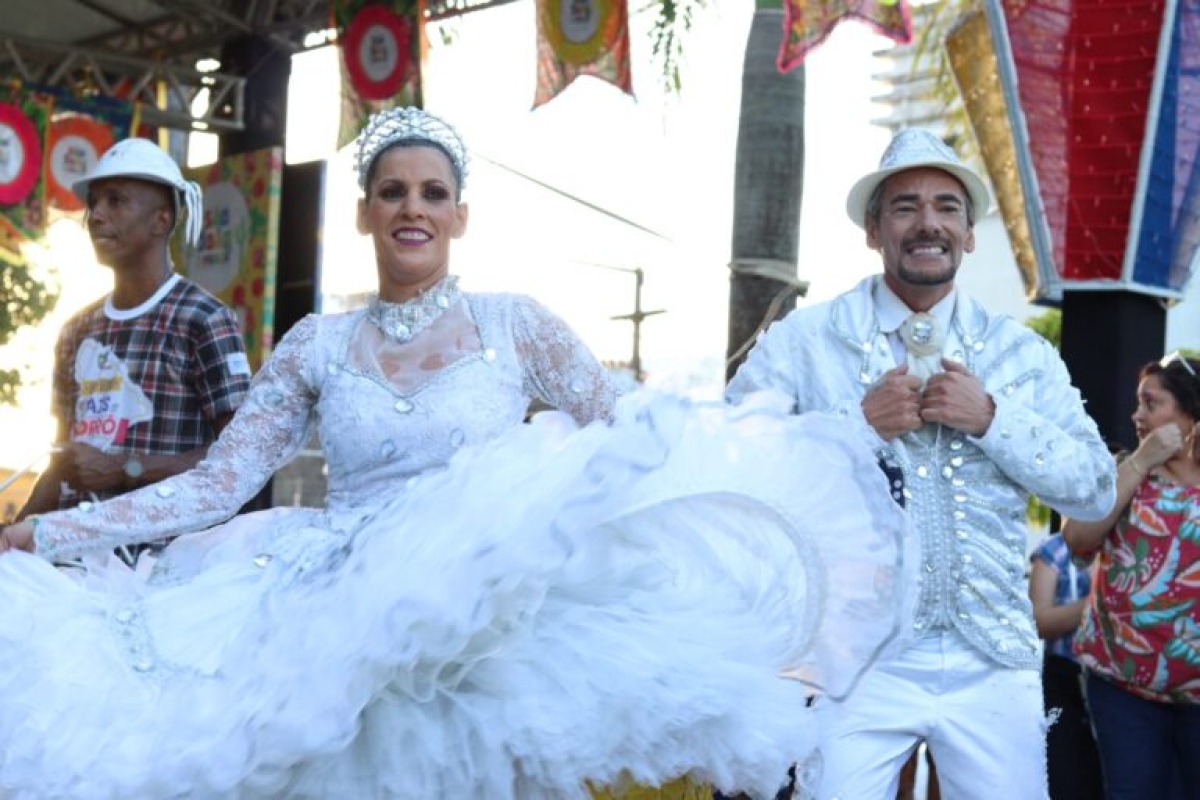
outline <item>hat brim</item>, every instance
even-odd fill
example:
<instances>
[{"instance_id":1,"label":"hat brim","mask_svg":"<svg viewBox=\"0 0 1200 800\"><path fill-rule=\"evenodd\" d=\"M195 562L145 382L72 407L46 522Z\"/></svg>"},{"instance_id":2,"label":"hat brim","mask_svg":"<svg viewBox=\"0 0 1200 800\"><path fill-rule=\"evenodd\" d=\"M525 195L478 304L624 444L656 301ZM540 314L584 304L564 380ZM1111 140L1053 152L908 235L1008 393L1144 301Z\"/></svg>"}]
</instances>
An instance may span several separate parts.
<instances>
[{"instance_id":1,"label":"hat brim","mask_svg":"<svg viewBox=\"0 0 1200 800\"><path fill-rule=\"evenodd\" d=\"M974 171L960 164L937 160L930 160L923 162L914 162L875 171L858 180L852 187L847 197L846 208L848 215L857 226L865 229L867 205L877 186L894 174L920 168L932 168L941 170L957 178L967 191L972 203L975 221L989 213L991 200L986 184Z\"/></svg>"},{"instance_id":2,"label":"hat brim","mask_svg":"<svg viewBox=\"0 0 1200 800\"><path fill-rule=\"evenodd\" d=\"M86 204L88 200L88 190L92 182L112 178L122 178L134 180L139 180L164 186L178 193L180 188L165 180L161 176L137 172L114 172L110 174L94 174L71 183L71 190L80 200Z\"/></svg>"}]
</instances>

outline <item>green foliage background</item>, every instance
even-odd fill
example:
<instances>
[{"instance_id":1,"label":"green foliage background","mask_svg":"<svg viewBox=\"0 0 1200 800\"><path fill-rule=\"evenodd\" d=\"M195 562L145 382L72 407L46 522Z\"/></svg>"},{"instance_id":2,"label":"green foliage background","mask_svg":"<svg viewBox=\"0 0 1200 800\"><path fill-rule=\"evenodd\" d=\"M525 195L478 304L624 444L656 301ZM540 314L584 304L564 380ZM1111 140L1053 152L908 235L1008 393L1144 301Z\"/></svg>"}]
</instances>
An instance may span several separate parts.
<instances>
[{"instance_id":1,"label":"green foliage background","mask_svg":"<svg viewBox=\"0 0 1200 800\"><path fill-rule=\"evenodd\" d=\"M36 324L53 309L58 297L58 292L36 276L26 262L11 263L3 260L0 264L0 347L7 346L19 328ZM16 368L0 366L0 404L14 404L21 381L20 371Z\"/></svg>"},{"instance_id":2,"label":"green foliage background","mask_svg":"<svg viewBox=\"0 0 1200 800\"><path fill-rule=\"evenodd\" d=\"M1057 349L1061 349L1062 315L1058 309L1051 308L1039 315L1026 320L1025 324L1052 344ZM1027 507L1027 521L1032 526L1046 526L1050 524L1052 510L1035 497L1031 497Z\"/></svg>"}]
</instances>

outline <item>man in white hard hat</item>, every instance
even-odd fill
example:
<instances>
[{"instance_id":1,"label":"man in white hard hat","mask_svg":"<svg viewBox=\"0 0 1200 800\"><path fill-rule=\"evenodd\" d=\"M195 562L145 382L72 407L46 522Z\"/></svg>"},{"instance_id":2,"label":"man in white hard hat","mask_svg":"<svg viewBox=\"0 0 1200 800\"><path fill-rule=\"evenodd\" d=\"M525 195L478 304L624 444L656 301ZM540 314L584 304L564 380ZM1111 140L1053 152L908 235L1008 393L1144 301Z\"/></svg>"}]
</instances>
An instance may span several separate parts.
<instances>
[{"instance_id":1,"label":"man in white hard hat","mask_svg":"<svg viewBox=\"0 0 1200 800\"><path fill-rule=\"evenodd\" d=\"M872 441L883 466L880 491L891 490L910 518L914 548L907 572L915 605L891 643L845 700L818 697L822 747L801 773L819 776L818 798L894 799L900 768L923 740L932 752L943 797L1031 800L1046 797L1045 729L1040 678L1041 650L1025 588L1026 506L1031 494L1072 518L1101 519L1114 503L1114 464L1057 353L1045 340L1011 318L993 315L954 284L961 258L975 248L974 220L988 209L987 185L941 139L926 130L908 129L896 134L876 170L859 180L848 194L847 211L882 259L884 270L828 303L796 310L762 336L726 390L731 401L759 389L781 390L793 398L798 411L833 410ZM832 632L850 644L854 630Z\"/></svg>"},{"instance_id":2,"label":"man in white hard hat","mask_svg":"<svg viewBox=\"0 0 1200 800\"><path fill-rule=\"evenodd\" d=\"M203 227L200 187L185 179L169 155L150 140L133 138L115 143L72 188L87 206L87 226L98 261L113 270L113 292L74 315L62 329L56 346L52 404L58 423L57 450L48 469L41 475L18 518L125 492L186 470L198 462L246 395L251 372L236 316L211 294L174 271L169 249L170 237L184 219L186 242L195 246Z\"/></svg>"}]
</instances>

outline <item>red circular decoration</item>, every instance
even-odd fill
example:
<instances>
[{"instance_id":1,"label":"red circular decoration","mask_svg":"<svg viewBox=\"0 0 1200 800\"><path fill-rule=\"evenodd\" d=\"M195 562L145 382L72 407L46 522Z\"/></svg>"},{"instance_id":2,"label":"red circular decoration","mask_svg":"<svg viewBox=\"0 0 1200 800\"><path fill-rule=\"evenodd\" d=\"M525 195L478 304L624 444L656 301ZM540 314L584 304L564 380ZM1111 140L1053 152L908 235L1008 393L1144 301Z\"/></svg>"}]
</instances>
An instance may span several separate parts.
<instances>
[{"instance_id":1,"label":"red circular decoration","mask_svg":"<svg viewBox=\"0 0 1200 800\"><path fill-rule=\"evenodd\" d=\"M373 5L362 9L347 26L343 47L343 57L352 86L362 98L370 100L385 100L397 95L405 81L411 48L412 25L409 20L394 13L383 6Z\"/></svg>"},{"instance_id":2,"label":"red circular decoration","mask_svg":"<svg viewBox=\"0 0 1200 800\"><path fill-rule=\"evenodd\" d=\"M7 137L0 136L0 204L14 205L23 201L33 189L39 176L42 155L38 133L33 123L18 106L7 103L0 103L0 131L7 129L14 138L6 141Z\"/></svg>"},{"instance_id":3,"label":"red circular decoration","mask_svg":"<svg viewBox=\"0 0 1200 800\"><path fill-rule=\"evenodd\" d=\"M111 127L90 117L80 116L70 116L52 120L47 138L47 187L50 201L55 207L65 211L80 211L85 206L72 191L71 185L91 171L99 158L115 142Z\"/></svg>"}]
</instances>

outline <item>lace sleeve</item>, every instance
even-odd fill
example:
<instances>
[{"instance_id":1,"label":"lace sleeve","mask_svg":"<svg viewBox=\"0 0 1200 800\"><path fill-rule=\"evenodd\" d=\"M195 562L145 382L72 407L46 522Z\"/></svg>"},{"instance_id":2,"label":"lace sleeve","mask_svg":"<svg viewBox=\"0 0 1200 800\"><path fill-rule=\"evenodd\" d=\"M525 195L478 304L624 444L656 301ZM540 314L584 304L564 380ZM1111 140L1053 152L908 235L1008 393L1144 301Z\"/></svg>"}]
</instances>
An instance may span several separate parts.
<instances>
[{"instance_id":1,"label":"lace sleeve","mask_svg":"<svg viewBox=\"0 0 1200 800\"><path fill-rule=\"evenodd\" d=\"M517 297L514 309L514 337L517 353L523 368L526 391L571 416L581 425L600 419L611 420L618 391L610 376L587 347L560 318L530 298Z\"/></svg>"},{"instance_id":2,"label":"lace sleeve","mask_svg":"<svg viewBox=\"0 0 1200 800\"><path fill-rule=\"evenodd\" d=\"M192 470L102 503L83 503L77 509L38 516L35 531L36 551L48 560L61 560L126 544L144 542L206 528L232 517L305 442L317 391L309 365L320 318L311 315L300 322L284 338L270 360L255 378L247 398L204 459Z\"/></svg>"}]
</instances>

